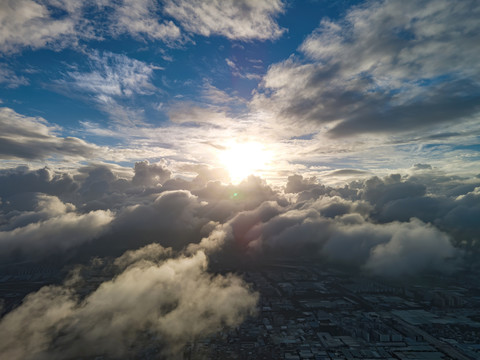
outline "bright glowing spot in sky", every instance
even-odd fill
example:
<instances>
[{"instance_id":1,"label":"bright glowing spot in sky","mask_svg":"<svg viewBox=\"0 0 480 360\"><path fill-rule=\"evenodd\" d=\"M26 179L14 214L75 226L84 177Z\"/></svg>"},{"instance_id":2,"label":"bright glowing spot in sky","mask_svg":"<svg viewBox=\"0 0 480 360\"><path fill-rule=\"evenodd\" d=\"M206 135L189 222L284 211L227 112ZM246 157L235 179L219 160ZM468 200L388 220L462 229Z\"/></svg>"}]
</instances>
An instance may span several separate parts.
<instances>
[{"instance_id":1,"label":"bright glowing spot in sky","mask_svg":"<svg viewBox=\"0 0 480 360\"><path fill-rule=\"evenodd\" d=\"M254 142L249 142L247 143L234 143L227 147L220 155L220 161L227 170L233 183L237 183L250 175L264 170L271 156L269 151L266 151L262 144Z\"/></svg>"}]
</instances>

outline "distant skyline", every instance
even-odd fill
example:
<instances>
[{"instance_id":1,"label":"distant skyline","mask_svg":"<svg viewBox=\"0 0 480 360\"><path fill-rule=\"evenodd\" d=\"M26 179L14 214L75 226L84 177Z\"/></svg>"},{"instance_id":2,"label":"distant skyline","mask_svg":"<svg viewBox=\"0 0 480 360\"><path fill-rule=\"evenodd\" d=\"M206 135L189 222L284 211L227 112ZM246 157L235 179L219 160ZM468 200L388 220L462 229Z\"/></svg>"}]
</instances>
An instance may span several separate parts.
<instances>
[{"instance_id":1,"label":"distant skyline","mask_svg":"<svg viewBox=\"0 0 480 360\"><path fill-rule=\"evenodd\" d=\"M241 144L262 144L261 151L268 155L260 165L249 170L273 183L282 184L288 175L296 173L334 183L351 179L353 175L384 175L425 163L440 171L470 176L480 172L479 141L480 129L479 7L477 1L297 1L68 1L22 1L3 1L0 7L0 84L1 167L6 168L23 165L71 170L90 162L116 164L131 168L136 161L165 162L179 177L192 178L191 166L225 167L224 152Z\"/></svg>"}]
</instances>

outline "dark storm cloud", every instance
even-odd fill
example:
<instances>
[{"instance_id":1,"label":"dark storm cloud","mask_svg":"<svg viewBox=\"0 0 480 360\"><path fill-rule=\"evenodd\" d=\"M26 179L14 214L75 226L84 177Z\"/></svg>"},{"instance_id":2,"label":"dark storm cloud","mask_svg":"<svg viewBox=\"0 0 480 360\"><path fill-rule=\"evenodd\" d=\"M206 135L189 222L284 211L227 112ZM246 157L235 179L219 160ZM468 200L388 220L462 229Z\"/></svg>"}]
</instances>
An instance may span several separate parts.
<instances>
[{"instance_id":1,"label":"dark storm cloud","mask_svg":"<svg viewBox=\"0 0 480 360\"><path fill-rule=\"evenodd\" d=\"M427 130L438 124L471 121L480 110L479 51L476 45L480 40L480 27L477 20L480 13L480 7L477 1L409 1L400 3L387 0L366 3L350 9L342 20L335 22L323 18L319 28L305 40L299 49L308 57L304 62L297 56L271 66L262 83L262 87L253 100L253 107L270 110L286 122L331 124L328 133L333 137L350 136L361 133L394 133L415 130Z\"/></svg>"}]
</instances>

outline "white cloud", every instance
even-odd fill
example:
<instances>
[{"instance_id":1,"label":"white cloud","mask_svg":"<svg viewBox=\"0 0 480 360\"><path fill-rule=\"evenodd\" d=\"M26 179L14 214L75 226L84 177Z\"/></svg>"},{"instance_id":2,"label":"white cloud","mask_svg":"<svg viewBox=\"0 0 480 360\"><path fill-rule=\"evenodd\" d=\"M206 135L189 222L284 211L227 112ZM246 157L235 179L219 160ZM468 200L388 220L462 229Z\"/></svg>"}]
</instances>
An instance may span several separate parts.
<instances>
[{"instance_id":1,"label":"white cloud","mask_svg":"<svg viewBox=\"0 0 480 360\"><path fill-rule=\"evenodd\" d=\"M24 47L38 48L46 46L62 46L76 41L76 30L77 20L69 14L61 18L55 19L46 5L32 0L8 0L0 2L0 49L4 52L14 52Z\"/></svg>"},{"instance_id":2,"label":"white cloud","mask_svg":"<svg viewBox=\"0 0 480 360\"><path fill-rule=\"evenodd\" d=\"M151 82L151 78L156 67L126 56L121 54L116 54L109 52L100 53L95 50L90 56L90 64L91 72L87 73L79 72L69 72L68 74L72 81L72 85L81 90L101 96L116 97L129 97L135 94L150 94L156 89Z\"/></svg>"},{"instance_id":3,"label":"white cloud","mask_svg":"<svg viewBox=\"0 0 480 360\"><path fill-rule=\"evenodd\" d=\"M68 77L57 81L58 86L67 88L66 94L68 94L72 89L80 93L81 97L86 94L95 96L93 97L99 109L109 114L111 119L117 123L133 125L141 123L143 119L143 109L139 109L122 104L122 100L128 99L140 95L152 95L158 90L152 83L153 72L158 69L156 66L134 59L130 58L125 55L108 52L100 53L95 51L90 54L89 59L90 72L86 72L72 71L67 73Z\"/></svg>"},{"instance_id":4,"label":"white cloud","mask_svg":"<svg viewBox=\"0 0 480 360\"><path fill-rule=\"evenodd\" d=\"M143 335L147 333L156 336L156 343L163 357L177 358L187 342L216 332L224 328L238 325L245 316L253 313L258 298L239 277L231 275L212 275L207 272L207 258L201 251L189 257L184 256L163 260L163 249L155 244L149 248L161 257L153 258L141 249L129 256L133 263L111 280L103 282L98 288L81 300L72 288L65 286L49 286L29 295L20 306L2 318L0 324L0 335L2 339L0 350L4 356L13 359L59 359L67 357L77 357L107 355L117 358L134 356Z\"/></svg>"},{"instance_id":5,"label":"white cloud","mask_svg":"<svg viewBox=\"0 0 480 360\"><path fill-rule=\"evenodd\" d=\"M351 8L341 20L334 22L324 18L319 28L304 41L300 49L308 58L294 57L271 66L263 81L259 93L255 95L253 104L255 108L272 112L274 119L282 118L284 123L305 124L315 124L318 130L334 138L369 133L380 133L393 134L419 130L426 134L434 131L437 124L475 123L479 109L480 68L477 60L479 53L478 47L474 45L480 41L480 28L477 20L480 9L477 1L405 1L401 3L387 0L367 3Z\"/></svg>"},{"instance_id":6,"label":"white cloud","mask_svg":"<svg viewBox=\"0 0 480 360\"><path fill-rule=\"evenodd\" d=\"M37 205L34 212L24 212L9 218L9 224L16 227L5 231L0 226L0 245L3 257L11 256L13 252L32 259L40 258L72 248L98 237L106 231L114 216L110 211L94 211L84 214L75 213L75 207L71 204L64 204L58 198L39 194L37 198Z\"/></svg>"},{"instance_id":7,"label":"white cloud","mask_svg":"<svg viewBox=\"0 0 480 360\"><path fill-rule=\"evenodd\" d=\"M232 39L243 40L256 39L260 40L275 39L282 35L284 30L279 27L274 18L284 11L284 3L280 0L248 0L236 1L232 0L220 1L176 1L166 0L164 3L164 12L179 21L183 28L187 31L199 34L204 36L219 35Z\"/></svg>"},{"instance_id":8,"label":"white cloud","mask_svg":"<svg viewBox=\"0 0 480 360\"><path fill-rule=\"evenodd\" d=\"M159 22L161 18L158 14L160 10L156 2L152 0L124 0L122 4L115 9L112 27L114 34L118 35L123 33L127 33L136 36L143 36L152 39L160 39L166 41L180 40L181 34L180 29L171 21Z\"/></svg>"},{"instance_id":9,"label":"white cloud","mask_svg":"<svg viewBox=\"0 0 480 360\"><path fill-rule=\"evenodd\" d=\"M6 87L11 88L16 88L20 86L27 85L29 84L29 82L25 77L16 75L15 72L5 65L0 63L0 84L6 84Z\"/></svg>"}]
</instances>

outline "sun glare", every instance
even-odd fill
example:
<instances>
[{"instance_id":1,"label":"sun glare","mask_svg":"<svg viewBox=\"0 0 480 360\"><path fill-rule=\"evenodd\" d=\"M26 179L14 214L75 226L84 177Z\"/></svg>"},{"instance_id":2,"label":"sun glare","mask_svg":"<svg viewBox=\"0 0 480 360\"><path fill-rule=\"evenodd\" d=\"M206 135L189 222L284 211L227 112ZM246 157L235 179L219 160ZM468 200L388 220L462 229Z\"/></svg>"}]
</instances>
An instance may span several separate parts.
<instances>
[{"instance_id":1,"label":"sun glare","mask_svg":"<svg viewBox=\"0 0 480 360\"><path fill-rule=\"evenodd\" d=\"M233 183L237 183L252 174L255 174L264 170L270 158L269 152L265 150L264 146L262 144L254 142L249 142L247 143L234 143L227 147L220 155L220 160L224 168L229 172L230 178Z\"/></svg>"}]
</instances>

